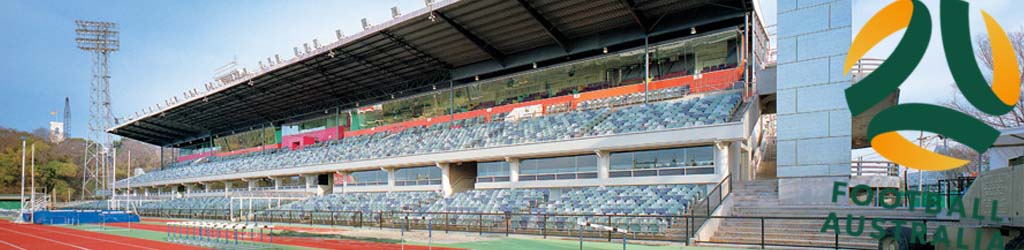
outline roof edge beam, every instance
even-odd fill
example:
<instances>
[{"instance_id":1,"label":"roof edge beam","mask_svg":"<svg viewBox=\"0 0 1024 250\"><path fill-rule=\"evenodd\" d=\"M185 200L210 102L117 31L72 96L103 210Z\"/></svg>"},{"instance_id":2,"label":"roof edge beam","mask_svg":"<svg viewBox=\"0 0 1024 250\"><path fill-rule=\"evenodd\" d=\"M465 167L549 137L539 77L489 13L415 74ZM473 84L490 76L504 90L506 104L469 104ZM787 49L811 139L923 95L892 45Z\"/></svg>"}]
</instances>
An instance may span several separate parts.
<instances>
[{"instance_id":1,"label":"roof edge beam","mask_svg":"<svg viewBox=\"0 0 1024 250\"><path fill-rule=\"evenodd\" d=\"M546 32L563 50L567 52L571 50L570 45L571 47L570 41L563 33L548 20L542 15L526 0L517 0L521 7L522 7L529 13L532 18L544 28Z\"/></svg>"},{"instance_id":2,"label":"roof edge beam","mask_svg":"<svg viewBox=\"0 0 1024 250\"><path fill-rule=\"evenodd\" d=\"M651 27L650 22L646 17L642 11L638 8L638 4L633 0L620 0L621 3L626 6L626 7L634 21L642 30L644 34L649 33Z\"/></svg>"},{"instance_id":3,"label":"roof edge beam","mask_svg":"<svg viewBox=\"0 0 1024 250\"><path fill-rule=\"evenodd\" d=\"M455 20L441 12L435 10L434 14L439 17L443 20L451 27L461 34L465 38L474 44L478 48L487 54L500 64L503 64L502 60L504 59L505 55L479 37L475 35L465 27L455 22Z\"/></svg>"},{"instance_id":4,"label":"roof edge beam","mask_svg":"<svg viewBox=\"0 0 1024 250\"><path fill-rule=\"evenodd\" d=\"M441 60L440 59L429 54L415 46L414 46L407 41L397 35L390 32L386 30L382 30L379 32L392 41L401 45L420 57L420 58L428 61L432 61L440 65L445 69L449 69L453 66Z\"/></svg>"}]
</instances>

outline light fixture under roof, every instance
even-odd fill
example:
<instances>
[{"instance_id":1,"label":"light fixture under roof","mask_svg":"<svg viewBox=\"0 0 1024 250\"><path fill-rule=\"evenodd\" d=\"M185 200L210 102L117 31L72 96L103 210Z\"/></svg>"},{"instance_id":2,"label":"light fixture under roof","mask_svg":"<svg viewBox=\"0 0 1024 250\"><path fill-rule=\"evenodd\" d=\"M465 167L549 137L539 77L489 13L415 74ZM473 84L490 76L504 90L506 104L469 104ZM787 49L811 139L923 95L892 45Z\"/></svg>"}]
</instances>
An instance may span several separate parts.
<instances>
[{"instance_id":1,"label":"light fixture under roof","mask_svg":"<svg viewBox=\"0 0 1024 250\"><path fill-rule=\"evenodd\" d=\"M691 34L696 34L697 32L696 28L694 27L692 27L690 31Z\"/></svg>"},{"instance_id":2,"label":"light fixture under roof","mask_svg":"<svg viewBox=\"0 0 1024 250\"><path fill-rule=\"evenodd\" d=\"M391 8L392 19L393 18L397 18L402 15L401 14L397 6L395 6Z\"/></svg>"}]
</instances>

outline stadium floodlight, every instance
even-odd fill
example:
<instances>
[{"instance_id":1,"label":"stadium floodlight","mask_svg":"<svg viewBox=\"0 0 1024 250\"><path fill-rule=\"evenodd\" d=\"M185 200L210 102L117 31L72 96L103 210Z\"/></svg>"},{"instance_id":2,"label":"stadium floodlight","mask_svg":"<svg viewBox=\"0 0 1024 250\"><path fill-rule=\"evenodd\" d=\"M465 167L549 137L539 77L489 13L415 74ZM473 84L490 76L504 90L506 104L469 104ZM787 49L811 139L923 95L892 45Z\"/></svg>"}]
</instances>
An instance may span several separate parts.
<instances>
[{"instance_id":1,"label":"stadium floodlight","mask_svg":"<svg viewBox=\"0 0 1024 250\"><path fill-rule=\"evenodd\" d=\"M321 44L319 43L318 39L313 39L313 48L315 49L319 49L321 48Z\"/></svg>"},{"instance_id":2,"label":"stadium floodlight","mask_svg":"<svg viewBox=\"0 0 1024 250\"><path fill-rule=\"evenodd\" d=\"M391 13L393 18L397 19L401 14L397 6L393 6L391 9Z\"/></svg>"},{"instance_id":3,"label":"stadium floodlight","mask_svg":"<svg viewBox=\"0 0 1024 250\"><path fill-rule=\"evenodd\" d=\"M302 56L301 55L301 54L298 47L293 47L293 51L296 57Z\"/></svg>"},{"instance_id":4,"label":"stadium floodlight","mask_svg":"<svg viewBox=\"0 0 1024 250\"><path fill-rule=\"evenodd\" d=\"M328 53L328 55L330 58L334 58L336 55L335 51L334 50L330 50Z\"/></svg>"},{"instance_id":5,"label":"stadium floodlight","mask_svg":"<svg viewBox=\"0 0 1024 250\"><path fill-rule=\"evenodd\" d=\"M432 7L432 5L436 2L433 0L424 0L425 5L428 7Z\"/></svg>"},{"instance_id":6,"label":"stadium floodlight","mask_svg":"<svg viewBox=\"0 0 1024 250\"><path fill-rule=\"evenodd\" d=\"M274 64L274 63L269 56L267 59L266 57L266 60L268 67L271 66L275 65Z\"/></svg>"},{"instance_id":7,"label":"stadium floodlight","mask_svg":"<svg viewBox=\"0 0 1024 250\"><path fill-rule=\"evenodd\" d=\"M275 65L277 64L281 64L283 61L279 55L280 54L275 54L274 56L276 63L275 61Z\"/></svg>"},{"instance_id":8,"label":"stadium floodlight","mask_svg":"<svg viewBox=\"0 0 1024 250\"><path fill-rule=\"evenodd\" d=\"M364 30L368 30L372 27L371 26L368 21L367 18L362 18L361 20L362 26Z\"/></svg>"},{"instance_id":9,"label":"stadium floodlight","mask_svg":"<svg viewBox=\"0 0 1024 250\"><path fill-rule=\"evenodd\" d=\"M535 62L533 63L532 64L532 68L535 69L538 67L537 63Z\"/></svg>"},{"instance_id":10,"label":"stadium floodlight","mask_svg":"<svg viewBox=\"0 0 1024 250\"><path fill-rule=\"evenodd\" d=\"M690 31L690 34L696 34L697 32L697 31L695 27L692 27Z\"/></svg>"},{"instance_id":11,"label":"stadium floodlight","mask_svg":"<svg viewBox=\"0 0 1024 250\"><path fill-rule=\"evenodd\" d=\"M312 50L308 43L303 43L303 48L305 52L305 54L308 54L312 52Z\"/></svg>"},{"instance_id":12,"label":"stadium floodlight","mask_svg":"<svg viewBox=\"0 0 1024 250\"><path fill-rule=\"evenodd\" d=\"M108 63L110 54L119 50L119 37L118 24L111 22L105 22L76 20L76 42L78 49L92 53L92 78L90 87L91 95L91 102L89 125L89 136L85 147L82 179L82 200L88 195L98 194L96 191L111 187L105 165L111 159L101 153L107 148L111 147L112 137L106 131L115 122L110 107L111 102L109 88L110 79Z\"/></svg>"},{"instance_id":13,"label":"stadium floodlight","mask_svg":"<svg viewBox=\"0 0 1024 250\"><path fill-rule=\"evenodd\" d=\"M345 37L344 33L339 29L336 29L335 31L336 37L338 40L339 41L343 40Z\"/></svg>"}]
</instances>

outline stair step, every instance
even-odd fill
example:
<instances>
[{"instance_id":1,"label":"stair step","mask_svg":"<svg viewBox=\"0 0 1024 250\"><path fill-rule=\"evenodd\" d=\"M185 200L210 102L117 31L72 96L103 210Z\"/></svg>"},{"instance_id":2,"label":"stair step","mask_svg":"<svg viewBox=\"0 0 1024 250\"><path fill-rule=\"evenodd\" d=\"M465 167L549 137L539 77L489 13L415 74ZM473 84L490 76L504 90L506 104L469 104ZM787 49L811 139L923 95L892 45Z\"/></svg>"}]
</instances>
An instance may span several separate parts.
<instances>
[{"instance_id":1,"label":"stair step","mask_svg":"<svg viewBox=\"0 0 1024 250\"><path fill-rule=\"evenodd\" d=\"M782 233L799 234L803 233L816 234L820 234L820 228L824 222L806 226L782 225L771 225L766 222L764 230L767 233ZM750 224L748 225L736 225L720 226L719 230L723 232L739 232L760 233L761 229L760 224ZM940 225L936 224L928 224L929 234L930 234ZM870 224L866 221L864 227L864 232L874 232L874 230L870 228ZM844 222L840 224L841 229L845 233L847 229Z\"/></svg>"},{"instance_id":2,"label":"stair step","mask_svg":"<svg viewBox=\"0 0 1024 250\"><path fill-rule=\"evenodd\" d=\"M818 232L808 233L795 233L765 232L763 236L767 239L798 239L820 241L835 241L835 235L831 233L822 233ZM755 232L724 232L720 234L717 234L713 237L729 238L731 237L749 239L760 239L761 235L762 235L760 231ZM841 234L839 238L841 242L875 241L866 233L859 236L851 236L847 234Z\"/></svg>"},{"instance_id":3,"label":"stair step","mask_svg":"<svg viewBox=\"0 0 1024 250\"><path fill-rule=\"evenodd\" d=\"M766 245L806 246L825 248L832 248L835 244L834 239L828 240L789 239L774 239L766 238L765 241ZM841 239L839 246L842 248L848 248L867 249L876 248L878 244L876 240L861 240L845 241ZM742 243L752 245L757 245L761 243L760 238L749 238L721 237L712 237L710 241L714 242L733 243L733 244Z\"/></svg>"}]
</instances>

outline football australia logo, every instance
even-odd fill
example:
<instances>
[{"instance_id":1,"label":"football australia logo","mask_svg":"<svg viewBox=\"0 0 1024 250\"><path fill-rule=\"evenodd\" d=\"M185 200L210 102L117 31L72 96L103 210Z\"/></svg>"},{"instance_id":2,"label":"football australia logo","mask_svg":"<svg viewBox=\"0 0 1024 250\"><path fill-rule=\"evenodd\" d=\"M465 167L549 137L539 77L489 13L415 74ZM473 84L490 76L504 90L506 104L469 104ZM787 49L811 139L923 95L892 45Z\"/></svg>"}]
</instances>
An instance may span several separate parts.
<instances>
[{"instance_id":1,"label":"football australia logo","mask_svg":"<svg viewBox=\"0 0 1024 250\"><path fill-rule=\"evenodd\" d=\"M981 11L991 45L993 70L991 86L980 70L973 54L972 39L969 27L969 3L961 0L940 0L940 21L941 37L948 67L959 90L972 106L988 115L998 116L1011 112L1020 95L1020 71L1016 55L1007 34L988 13ZM932 29L932 20L928 8L918 0L897 0L880 11L867 22L851 44L844 66L847 74L857 61L886 37L905 29L903 36L887 60L867 76L847 89L845 93L849 108L854 116L861 114L881 101L900 86L916 68L926 51L930 41ZM902 130L918 130L932 132L955 140L979 152L983 152L991 146L999 135L999 131L973 117L945 107L928 104L908 103L890 107L880 112L869 122L867 135L873 148L881 155L894 162L910 168L928 171L941 171L960 167L967 164L968 160L942 155L917 146L897 133Z\"/></svg>"}]
</instances>

